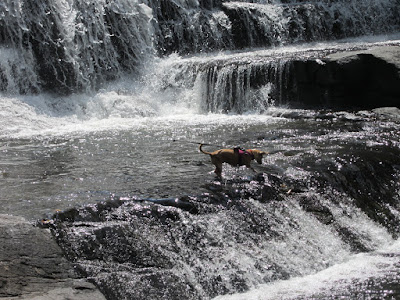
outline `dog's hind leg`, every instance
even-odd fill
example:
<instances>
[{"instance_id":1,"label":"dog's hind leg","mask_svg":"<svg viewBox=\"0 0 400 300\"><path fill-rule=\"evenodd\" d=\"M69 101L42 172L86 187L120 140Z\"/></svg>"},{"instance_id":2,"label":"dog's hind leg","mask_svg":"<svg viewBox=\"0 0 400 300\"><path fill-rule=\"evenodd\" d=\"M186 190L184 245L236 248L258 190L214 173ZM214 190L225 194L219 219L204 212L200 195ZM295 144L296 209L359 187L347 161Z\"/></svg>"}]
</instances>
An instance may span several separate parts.
<instances>
[{"instance_id":1,"label":"dog's hind leg","mask_svg":"<svg viewBox=\"0 0 400 300\"><path fill-rule=\"evenodd\" d=\"M214 169L215 174L219 177L221 177L222 173L222 162L218 159L214 157L211 157L212 162L215 166L215 171Z\"/></svg>"},{"instance_id":2,"label":"dog's hind leg","mask_svg":"<svg viewBox=\"0 0 400 300\"><path fill-rule=\"evenodd\" d=\"M217 176L220 177L222 176L222 167L216 167L214 171L214 174L215 172Z\"/></svg>"}]
</instances>

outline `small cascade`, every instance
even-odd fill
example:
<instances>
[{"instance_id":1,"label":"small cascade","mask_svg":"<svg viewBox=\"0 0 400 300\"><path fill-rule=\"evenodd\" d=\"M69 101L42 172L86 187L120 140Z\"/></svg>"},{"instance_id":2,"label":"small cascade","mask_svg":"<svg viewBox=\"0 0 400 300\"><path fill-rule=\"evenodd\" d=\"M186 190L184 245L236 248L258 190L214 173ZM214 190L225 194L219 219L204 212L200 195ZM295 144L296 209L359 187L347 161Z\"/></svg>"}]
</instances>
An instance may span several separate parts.
<instances>
[{"instance_id":1,"label":"small cascade","mask_svg":"<svg viewBox=\"0 0 400 300\"><path fill-rule=\"evenodd\" d=\"M346 263L354 253L369 252L391 244L399 233L399 180L398 149L376 146L372 153L359 147L357 152L339 157L341 150L320 156L316 164L314 154L307 153L292 158L292 166L284 174L260 173L249 178L238 176L226 178L224 183L213 181L207 183L207 193L168 199L113 198L109 201L57 213L49 224L67 256L86 277L90 277L109 299L121 298L138 299L149 297L156 299L208 299L220 295L242 292L263 284L313 274L339 263ZM348 143L348 137L338 135L338 140Z\"/></svg>"},{"instance_id":2,"label":"small cascade","mask_svg":"<svg viewBox=\"0 0 400 300\"><path fill-rule=\"evenodd\" d=\"M19 51L14 51L17 49L11 49L8 47L0 47L0 91L5 91L12 94L24 94L32 92L37 92L41 90L39 79L35 70L35 61L32 53L23 49Z\"/></svg>"},{"instance_id":3,"label":"small cascade","mask_svg":"<svg viewBox=\"0 0 400 300\"><path fill-rule=\"evenodd\" d=\"M231 49L234 47L231 37L231 22L226 15L221 9L221 0L203 1L191 1L185 0L177 1L169 0L157 1L151 0L147 3L153 10L153 14L155 22L153 22L155 34L155 47L160 55L169 54L175 52L182 54L186 54L218 50Z\"/></svg>"},{"instance_id":4,"label":"small cascade","mask_svg":"<svg viewBox=\"0 0 400 300\"><path fill-rule=\"evenodd\" d=\"M202 76L204 88L205 110L213 112L233 112L240 113L253 111L260 113L264 112L272 105L284 103L289 96L290 91L284 87L289 84L289 73L290 64L284 60L273 60L259 64L243 65L229 65L209 67Z\"/></svg>"}]
</instances>

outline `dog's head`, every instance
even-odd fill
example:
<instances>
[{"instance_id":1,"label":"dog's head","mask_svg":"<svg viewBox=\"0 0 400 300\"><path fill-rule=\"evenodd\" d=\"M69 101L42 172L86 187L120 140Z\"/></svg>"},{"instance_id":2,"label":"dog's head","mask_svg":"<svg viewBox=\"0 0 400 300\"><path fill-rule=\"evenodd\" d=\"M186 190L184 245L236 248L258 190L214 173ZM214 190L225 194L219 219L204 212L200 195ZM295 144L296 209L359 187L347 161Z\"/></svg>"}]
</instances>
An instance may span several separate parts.
<instances>
[{"instance_id":1,"label":"dog's head","mask_svg":"<svg viewBox=\"0 0 400 300\"><path fill-rule=\"evenodd\" d=\"M254 158L258 164L262 164L262 161L263 155L268 154L267 152L253 149L251 151L254 157Z\"/></svg>"}]
</instances>

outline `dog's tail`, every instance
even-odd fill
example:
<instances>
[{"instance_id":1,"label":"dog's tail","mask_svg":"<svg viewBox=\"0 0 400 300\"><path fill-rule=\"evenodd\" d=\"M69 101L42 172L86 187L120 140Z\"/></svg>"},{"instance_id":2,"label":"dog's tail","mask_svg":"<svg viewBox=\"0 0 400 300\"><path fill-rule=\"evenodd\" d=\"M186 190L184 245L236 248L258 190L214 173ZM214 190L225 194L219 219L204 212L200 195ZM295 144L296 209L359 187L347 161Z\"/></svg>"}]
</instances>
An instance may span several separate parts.
<instances>
[{"instance_id":1,"label":"dog's tail","mask_svg":"<svg viewBox=\"0 0 400 300\"><path fill-rule=\"evenodd\" d=\"M204 153L205 154L211 155L213 153L205 151L202 149L202 146L205 144L200 144L199 147L200 152Z\"/></svg>"}]
</instances>

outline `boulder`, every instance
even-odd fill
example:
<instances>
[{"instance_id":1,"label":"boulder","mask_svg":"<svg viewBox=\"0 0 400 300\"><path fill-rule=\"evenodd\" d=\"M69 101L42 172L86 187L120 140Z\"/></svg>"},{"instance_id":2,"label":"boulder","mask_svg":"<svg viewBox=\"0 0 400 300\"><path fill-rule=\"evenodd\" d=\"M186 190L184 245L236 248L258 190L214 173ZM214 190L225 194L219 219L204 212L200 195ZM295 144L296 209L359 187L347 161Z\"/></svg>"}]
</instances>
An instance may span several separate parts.
<instances>
[{"instance_id":1,"label":"boulder","mask_svg":"<svg viewBox=\"0 0 400 300\"><path fill-rule=\"evenodd\" d=\"M73 266L63 257L62 251L56 243L48 229L42 229L34 226L23 218L9 215L0 215L0 298L5 299L25 299L46 300L53 299L57 300L68 299L81 300L100 299L106 299L95 286L79 276L74 270Z\"/></svg>"},{"instance_id":2,"label":"boulder","mask_svg":"<svg viewBox=\"0 0 400 300\"><path fill-rule=\"evenodd\" d=\"M296 89L297 98L296 101L307 106L317 106L333 108L354 108L371 109L384 106L393 107L400 107L400 46L396 45L391 45L387 46L376 46L366 50L340 52L329 55L322 59L317 59L293 62L293 74L296 83L293 88Z\"/></svg>"}]
</instances>

